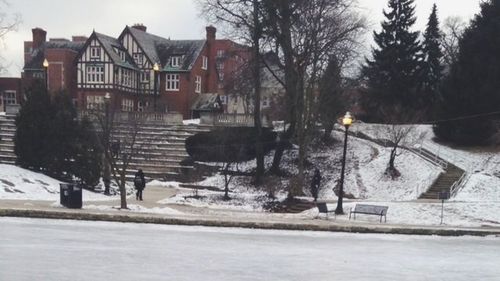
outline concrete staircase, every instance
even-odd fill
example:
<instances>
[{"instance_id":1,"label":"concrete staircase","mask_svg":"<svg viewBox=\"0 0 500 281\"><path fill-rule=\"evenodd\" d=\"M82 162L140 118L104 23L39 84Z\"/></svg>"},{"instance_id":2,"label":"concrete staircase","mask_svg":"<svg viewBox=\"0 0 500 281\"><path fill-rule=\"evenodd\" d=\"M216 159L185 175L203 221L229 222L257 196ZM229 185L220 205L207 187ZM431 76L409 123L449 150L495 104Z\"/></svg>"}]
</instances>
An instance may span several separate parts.
<instances>
[{"instance_id":1,"label":"concrete staircase","mask_svg":"<svg viewBox=\"0 0 500 281\"><path fill-rule=\"evenodd\" d=\"M210 131L211 126L197 125L148 125L141 126L138 130L137 141L137 147L139 150L133 157L127 169L127 178L132 179L134 174L139 169L143 170L148 179L179 180L184 176L195 167L181 165L181 163L188 155L185 149L184 143L186 138L200 132ZM9 164L15 164L16 158L14 153L15 119L15 115L0 115L0 163ZM127 139L131 138L131 134L132 130L125 124L117 124L113 131L112 138L112 142L120 140L120 143L126 143ZM126 153L129 151L122 151Z\"/></svg>"},{"instance_id":2,"label":"concrete staircase","mask_svg":"<svg viewBox=\"0 0 500 281\"><path fill-rule=\"evenodd\" d=\"M443 172L429 189L418 198L421 199L438 199L439 192L444 191L449 191L453 184L461 178L465 171L458 167L449 163L448 164L447 169Z\"/></svg>"},{"instance_id":3,"label":"concrete staircase","mask_svg":"<svg viewBox=\"0 0 500 281\"><path fill-rule=\"evenodd\" d=\"M16 160L16 156L14 153L14 138L16 129L15 124L15 115L0 115L0 163L7 164L15 164Z\"/></svg>"},{"instance_id":4,"label":"concrete staircase","mask_svg":"<svg viewBox=\"0 0 500 281\"><path fill-rule=\"evenodd\" d=\"M137 132L136 141L134 148L138 150L133 156L127 168L127 178L131 179L138 169L142 169L148 179L177 180L181 180L195 167L187 165L181 165L181 162L188 157L185 147L185 141L188 137L200 132L205 132L210 130L212 126L192 125L162 125L148 124L139 127ZM120 141L120 144L125 144L131 137L135 130L130 128L128 124L116 124L112 134L112 142ZM125 145L122 152L129 153ZM118 161L119 166L122 163Z\"/></svg>"}]
</instances>

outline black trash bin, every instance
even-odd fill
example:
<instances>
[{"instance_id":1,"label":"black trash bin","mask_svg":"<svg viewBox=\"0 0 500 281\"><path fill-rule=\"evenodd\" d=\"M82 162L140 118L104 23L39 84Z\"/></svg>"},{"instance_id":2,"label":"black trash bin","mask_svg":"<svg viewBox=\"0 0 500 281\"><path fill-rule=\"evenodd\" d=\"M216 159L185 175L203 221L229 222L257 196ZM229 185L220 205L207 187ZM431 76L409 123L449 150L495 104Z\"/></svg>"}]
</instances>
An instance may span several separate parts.
<instances>
[{"instance_id":1,"label":"black trash bin","mask_svg":"<svg viewBox=\"0 0 500 281\"><path fill-rule=\"evenodd\" d=\"M82 189L79 185L75 184L60 184L60 204L68 208L82 208Z\"/></svg>"}]
</instances>

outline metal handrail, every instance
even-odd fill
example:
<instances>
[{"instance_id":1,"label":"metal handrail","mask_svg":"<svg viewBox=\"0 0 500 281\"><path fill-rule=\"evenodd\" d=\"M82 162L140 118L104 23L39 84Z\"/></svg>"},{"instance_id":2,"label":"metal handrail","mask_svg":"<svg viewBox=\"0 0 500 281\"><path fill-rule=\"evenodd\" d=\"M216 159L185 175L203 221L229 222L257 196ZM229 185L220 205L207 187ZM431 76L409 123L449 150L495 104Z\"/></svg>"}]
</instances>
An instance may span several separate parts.
<instances>
[{"instance_id":1,"label":"metal handrail","mask_svg":"<svg viewBox=\"0 0 500 281\"><path fill-rule=\"evenodd\" d=\"M468 181L465 179L468 179L468 173L466 172L464 172L460 178L458 179L460 180L455 181L451 187L450 188L450 197L455 197L458 192L465 184Z\"/></svg>"}]
</instances>

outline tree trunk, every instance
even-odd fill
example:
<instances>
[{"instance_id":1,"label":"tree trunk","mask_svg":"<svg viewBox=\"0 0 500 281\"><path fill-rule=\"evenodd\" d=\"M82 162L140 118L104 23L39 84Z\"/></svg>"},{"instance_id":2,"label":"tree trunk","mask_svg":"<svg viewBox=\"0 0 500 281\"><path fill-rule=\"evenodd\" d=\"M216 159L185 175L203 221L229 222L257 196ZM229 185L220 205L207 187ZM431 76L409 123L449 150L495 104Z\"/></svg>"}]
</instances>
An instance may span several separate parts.
<instances>
[{"instance_id":1,"label":"tree trunk","mask_svg":"<svg viewBox=\"0 0 500 281\"><path fill-rule=\"evenodd\" d=\"M261 105L261 90L260 67L260 45L261 29L259 19L259 4L258 0L253 0L253 9L254 7L253 16L254 21L253 36L253 69L254 91L255 96L254 99L254 123L256 130L256 165L255 184L259 186L262 182L262 178L264 174L264 157L262 139Z\"/></svg>"},{"instance_id":2,"label":"tree trunk","mask_svg":"<svg viewBox=\"0 0 500 281\"><path fill-rule=\"evenodd\" d=\"M395 169L395 165L394 164L396 156L397 148L399 147L395 146L394 146L391 151L390 156L390 158L388 168L392 171L396 170Z\"/></svg>"},{"instance_id":3,"label":"tree trunk","mask_svg":"<svg viewBox=\"0 0 500 281\"><path fill-rule=\"evenodd\" d=\"M281 1L277 3L281 16L278 21L278 23L281 34L277 34L278 42L282 49L285 63L285 89L287 97L287 109L289 121L289 127L281 137L281 140L277 147L274 157L271 172L278 174L280 169L280 165L285 147L294 135L296 127L296 112L297 106L296 102L297 96L297 82L299 78L294 63L292 38L291 31L291 18L292 14L289 5L288 1Z\"/></svg>"},{"instance_id":4,"label":"tree trunk","mask_svg":"<svg viewBox=\"0 0 500 281\"><path fill-rule=\"evenodd\" d=\"M228 193L229 191L229 184L230 178L228 178L228 172L230 164L231 163L228 163L224 164L224 177L225 183L224 196L224 200L229 200L230 198Z\"/></svg>"}]
</instances>

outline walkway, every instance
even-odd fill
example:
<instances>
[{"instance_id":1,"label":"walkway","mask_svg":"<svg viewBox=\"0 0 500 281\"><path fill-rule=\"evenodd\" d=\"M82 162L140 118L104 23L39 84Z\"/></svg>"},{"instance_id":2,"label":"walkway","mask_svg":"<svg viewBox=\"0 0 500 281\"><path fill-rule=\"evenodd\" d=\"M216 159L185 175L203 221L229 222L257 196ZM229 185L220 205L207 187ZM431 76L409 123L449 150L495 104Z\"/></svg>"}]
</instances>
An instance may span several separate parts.
<instances>
[{"instance_id":1,"label":"walkway","mask_svg":"<svg viewBox=\"0 0 500 281\"><path fill-rule=\"evenodd\" d=\"M462 235L473 235L478 236L495 235L500 236L500 228L491 227L477 228L461 228L446 226L426 226L387 224L374 222L352 221L341 219L315 219L311 214L279 214L202 208L183 205L170 204L166 205L158 204L158 201L173 196L177 189L154 186L147 186L144 195L144 201L135 201L134 195L128 198L129 207L138 206L146 208L145 212L113 209L119 207L119 200L105 201L84 201L84 209L71 209L63 208L56 202L8 200L0 200L0 216L41 218L128 222L162 224L211 226L290 230L329 231L338 232L378 233L455 236ZM155 208L169 208L176 210L170 214L155 212ZM102 206L105 208L98 208L94 206ZM85 208L92 205L92 208Z\"/></svg>"}]
</instances>

